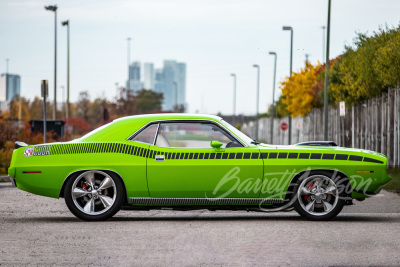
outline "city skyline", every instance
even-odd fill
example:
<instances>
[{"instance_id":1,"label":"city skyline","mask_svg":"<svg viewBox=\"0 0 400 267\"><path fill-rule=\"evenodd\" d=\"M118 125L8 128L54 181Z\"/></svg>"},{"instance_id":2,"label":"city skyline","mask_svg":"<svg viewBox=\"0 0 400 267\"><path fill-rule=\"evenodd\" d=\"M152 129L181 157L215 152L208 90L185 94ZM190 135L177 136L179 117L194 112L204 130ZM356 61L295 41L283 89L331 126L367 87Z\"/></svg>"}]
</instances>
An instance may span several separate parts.
<instances>
[{"instance_id":1,"label":"city skyline","mask_svg":"<svg viewBox=\"0 0 400 267\"><path fill-rule=\"evenodd\" d=\"M102 97L113 98L115 94L115 83L126 85L126 37L132 36L131 61L153 62L158 67L166 57L188 63L186 99L189 104L189 112L195 112L232 114L232 92L233 82L230 73L237 74L237 114L255 114L255 109L247 99L256 97L256 73L251 65L260 64L260 113L266 112L267 106L271 104L273 60L267 53L274 50L278 53L277 72L277 85L289 72L289 36L281 30L283 25L293 26L294 33L293 70L298 71L304 64L306 54L310 54L309 61L315 63L322 60L322 26L326 25L327 11L327 1L310 0L306 1L281 1L277 2L253 1L244 4L240 1L201 1L174 1L170 2L154 1L89 1L85 2L73 1L1 1L0 6L0 33L4 41L0 42L0 73L6 73L5 59L9 57L9 72L21 75L21 91L23 96L29 98L40 95L40 80L49 79L49 100L53 99L54 45L54 16L43 9L45 5L54 4L58 6L58 87L59 97L62 85L66 86L66 30L61 27L61 21L70 19L71 33L71 102L75 102L80 91L89 91L91 98ZM370 34L386 24L390 27L399 23L397 11L400 5L397 1L350 1L338 0L332 2L331 59L341 54L345 45L350 45L357 32ZM277 87L276 99L281 95Z\"/></svg>"},{"instance_id":2,"label":"city skyline","mask_svg":"<svg viewBox=\"0 0 400 267\"><path fill-rule=\"evenodd\" d=\"M187 111L188 104L186 101L186 63L175 61L177 60L164 60L162 68L154 68L155 63L145 62L143 64L139 61L134 61L129 64L129 76L127 82L127 87L133 93L142 89L148 89L153 90L158 93L163 93L164 97L162 108L162 110L167 111L173 110L176 105L183 105Z\"/></svg>"},{"instance_id":3,"label":"city skyline","mask_svg":"<svg viewBox=\"0 0 400 267\"><path fill-rule=\"evenodd\" d=\"M7 109L8 109L7 104L8 103L13 100L16 96L20 94L21 77L20 76L16 74L4 73L5 74L0 74L0 111Z\"/></svg>"}]
</instances>

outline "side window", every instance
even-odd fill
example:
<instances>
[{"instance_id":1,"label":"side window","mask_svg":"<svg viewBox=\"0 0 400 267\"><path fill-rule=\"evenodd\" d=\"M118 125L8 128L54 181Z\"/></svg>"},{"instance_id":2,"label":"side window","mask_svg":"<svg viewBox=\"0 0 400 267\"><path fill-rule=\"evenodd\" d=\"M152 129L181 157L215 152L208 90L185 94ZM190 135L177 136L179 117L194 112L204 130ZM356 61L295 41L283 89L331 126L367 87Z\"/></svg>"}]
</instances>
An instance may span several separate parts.
<instances>
[{"instance_id":1,"label":"side window","mask_svg":"<svg viewBox=\"0 0 400 267\"><path fill-rule=\"evenodd\" d=\"M223 129L211 123L161 123L159 131L156 140L156 146L163 147L193 148L211 148L210 142L215 140L219 141L223 144L221 148L237 147L241 147L243 146L239 143Z\"/></svg>"},{"instance_id":2,"label":"side window","mask_svg":"<svg viewBox=\"0 0 400 267\"><path fill-rule=\"evenodd\" d=\"M158 124L152 124L142 131L131 140L134 141L150 144L154 144L155 134L156 136Z\"/></svg>"}]
</instances>

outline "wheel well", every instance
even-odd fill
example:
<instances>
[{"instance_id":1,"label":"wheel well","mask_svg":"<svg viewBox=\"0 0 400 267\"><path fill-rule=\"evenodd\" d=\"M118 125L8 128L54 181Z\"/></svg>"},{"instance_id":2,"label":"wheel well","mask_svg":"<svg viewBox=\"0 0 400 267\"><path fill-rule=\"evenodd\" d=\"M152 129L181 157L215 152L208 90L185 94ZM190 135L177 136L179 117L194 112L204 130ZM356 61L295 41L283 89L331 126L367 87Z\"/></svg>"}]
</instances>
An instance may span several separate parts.
<instances>
[{"instance_id":1,"label":"wheel well","mask_svg":"<svg viewBox=\"0 0 400 267\"><path fill-rule=\"evenodd\" d=\"M74 177L77 176L86 171L92 170L90 169L86 169L84 170L80 170L72 173L68 175L68 176L64 181L60 191L59 198L64 198L64 192L65 186L68 180L72 178L70 177ZM114 171L99 169L95 169L97 170L105 172L109 174L114 174L122 183L125 195L123 205L127 204L127 197L126 199L127 192L126 187L124 181L120 175Z\"/></svg>"},{"instance_id":2,"label":"wheel well","mask_svg":"<svg viewBox=\"0 0 400 267\"><path fill-rule=\"evenodd\" d=\"M351 186L350 181L347 175L341 171L329 169L315 169L311 170L308 170L302 171L295 175L292 179L287 191L285 199L289 202L293 197L296 192L295 193L296 188L298 185L298 181L303 177L307 177L311 175L319 174L323 173L328 175L331 177L343 179L343 184L348 190L343 191L346 192L346 197L350 197L351 199Z\"/></svg>"}]
</instances>

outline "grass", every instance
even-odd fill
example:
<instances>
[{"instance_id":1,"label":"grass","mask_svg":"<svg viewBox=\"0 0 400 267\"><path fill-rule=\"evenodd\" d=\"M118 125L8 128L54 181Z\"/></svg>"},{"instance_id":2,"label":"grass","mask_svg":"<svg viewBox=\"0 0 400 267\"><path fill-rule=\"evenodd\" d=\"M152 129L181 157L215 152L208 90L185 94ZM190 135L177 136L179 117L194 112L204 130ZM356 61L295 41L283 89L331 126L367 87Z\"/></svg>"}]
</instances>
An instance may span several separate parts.
<instances>
[{"instance_id":1,"label":"grass","mask_svg":"<svg viewBox=\"0 0 400 267\"><path fill-rule=\"evenodd\" d=\"M400 168L395 168L391 169L388 169L388 175L392 177L392 180L387 184L383 187L383 189L400 194Z\"/></svg>"}]
</instances>

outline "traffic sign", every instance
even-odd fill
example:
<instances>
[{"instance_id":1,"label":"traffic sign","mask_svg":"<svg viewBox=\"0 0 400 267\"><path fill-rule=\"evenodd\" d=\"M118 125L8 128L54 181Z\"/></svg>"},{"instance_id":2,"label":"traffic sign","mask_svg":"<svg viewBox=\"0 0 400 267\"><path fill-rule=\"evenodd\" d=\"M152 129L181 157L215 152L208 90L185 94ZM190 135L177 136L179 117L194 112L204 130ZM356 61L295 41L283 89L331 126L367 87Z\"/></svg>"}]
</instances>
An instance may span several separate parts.
<instances>
[{"instance_id":1,"label":"traffic sign","mask_svg":"<svg viewBox=\"0 0 400 267\"><path fill-rule=\"evenodd\" d=\"M288 124L286 122L282 122L280 126L280 127L282 131L286 131L288 128Z\"/></svg>"},{"instance_id":2,"label":"traffic sign","mask_svg":"<svg viewBox=\"0 0 400 267\"><path fill-rule=\"evenodd\" d=\"M340 116L345 116L345 102L343 101L341 101L339 105L340 111Z\"/></svg>"},{"instance_id":3,"label":"traffic sign","mask_svg":"<svg viewBox=\"0 0 400 267\"><path fill-rule=\"evenodd\" d=\"M41 96L45 98L46 97L48 96L48 80L42 80L41 83Z\"/></svg>"}]
</instances>

